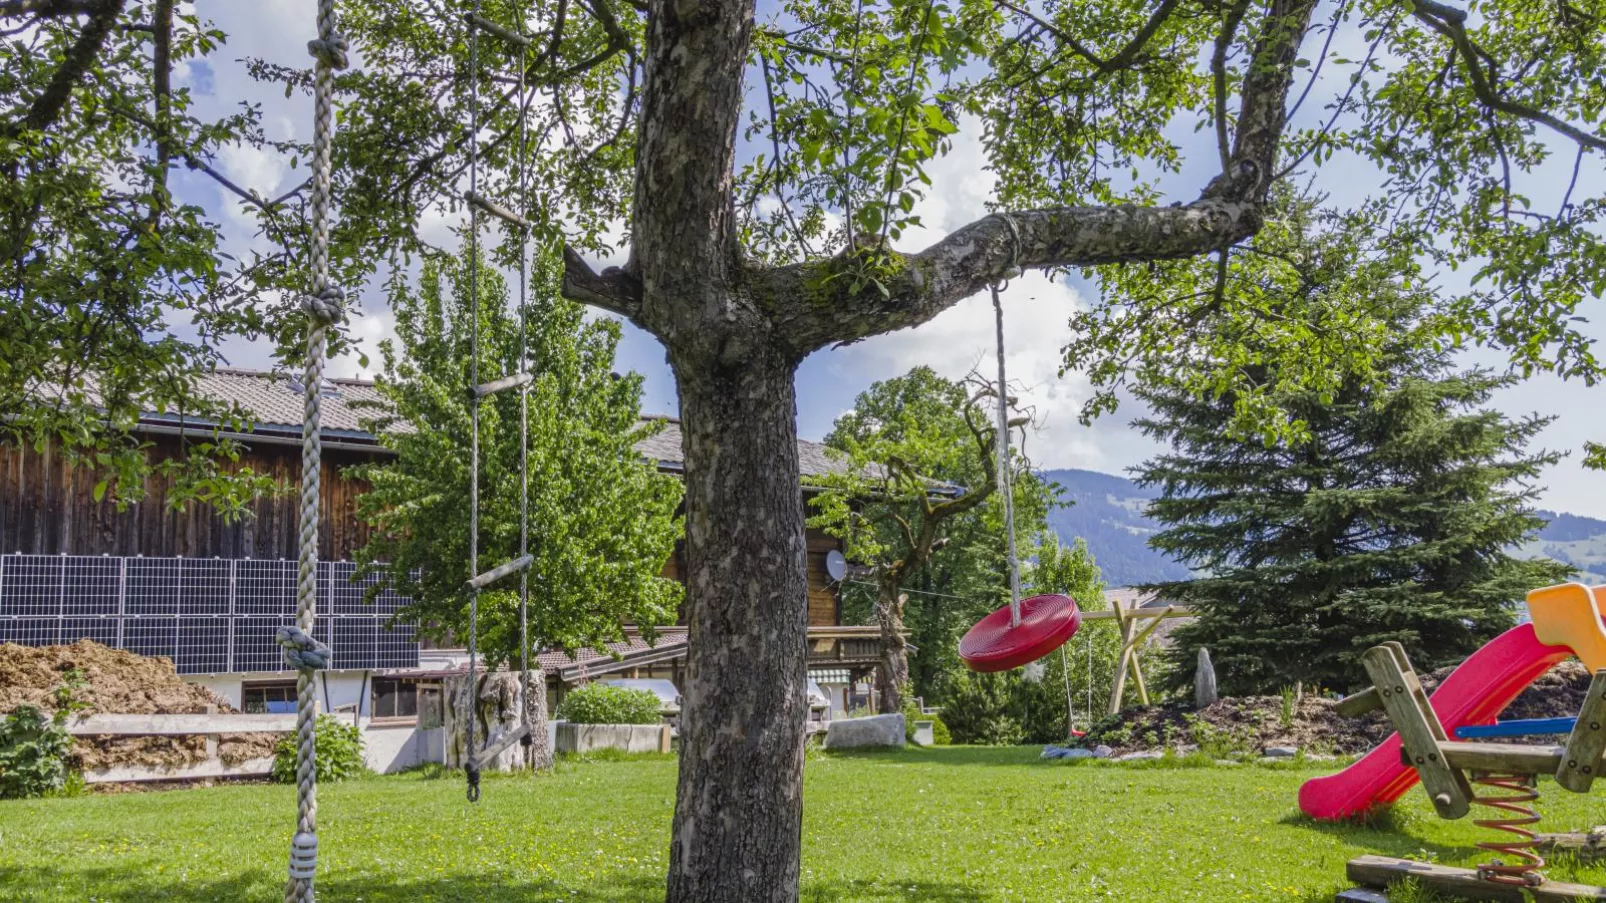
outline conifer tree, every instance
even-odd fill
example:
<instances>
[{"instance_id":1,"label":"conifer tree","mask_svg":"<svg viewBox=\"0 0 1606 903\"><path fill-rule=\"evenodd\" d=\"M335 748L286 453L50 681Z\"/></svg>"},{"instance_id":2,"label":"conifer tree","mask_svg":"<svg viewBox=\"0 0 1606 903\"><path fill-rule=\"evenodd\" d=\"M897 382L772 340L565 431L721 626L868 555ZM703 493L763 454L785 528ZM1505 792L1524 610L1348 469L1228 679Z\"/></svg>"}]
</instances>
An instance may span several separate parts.
<instances>
[{"instance_id":1,"label":"conifer tree","mask_svg":"<svg viewBox=\"0 0 1606 903\"><path fill-rule=\"evenodd\" d=\"M1376 369L1347 369L1328 387L1313 390L1285 371L1307 370L1314 362L1259 355L1248 368L1255 384L1276 387L1275 399L1302 434L1295 440L1244 433L1241 400L1232 392L1198 394L1178 382L1159 381L1138 393L1154 412L1136 425L1172 447L1135 470L1138 483L1162 490L1148 512L1166 526L1150 543L1196 569L1196 578L1153 585L1165 598L1191 604L1200 614L1174 632L1172 682L1186 680L1199 647L1209 647L1224 694L1267 692L1298 683L1341 689L1364 682L1357 656L1375 643L1399 640L1425 670L1458 662L1514 621L1515 605L1528 589L1565 579L1569 569L1549 560L1517 560L1507 552L1543 525L1532 509L1533 481L1558 455L1526 449L1548 420L1533 416L1514 420L1483 406L1511 379L1485 370L1456 370L1447 350L1420 338L1426 291L1405 278L1378 278L1342 224L1314 222L1307 207L1293 212L1279 248L1255 262L1243 262L1227 290L1282 293L1285 328L1322 333L1341 309L1346 329L1360 328L1376 349Z\"/></svg>"}]
</instances>

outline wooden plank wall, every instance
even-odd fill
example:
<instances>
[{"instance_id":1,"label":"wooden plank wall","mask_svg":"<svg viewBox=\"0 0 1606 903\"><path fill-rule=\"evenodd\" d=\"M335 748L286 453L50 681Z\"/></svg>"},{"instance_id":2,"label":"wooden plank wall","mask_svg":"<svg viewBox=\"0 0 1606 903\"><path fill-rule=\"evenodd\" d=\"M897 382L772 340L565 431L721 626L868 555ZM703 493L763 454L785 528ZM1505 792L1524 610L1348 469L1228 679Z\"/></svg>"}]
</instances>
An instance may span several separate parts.
<instances>
[{"instance_id":1,"label":"wooden plank wall","mask_svg":"<svg viewBox=\"0 0 1606 903\"><path fill-rule=\"evenodd\" d=\"M242 455L241 463L272 477L282 491L255 501L250 515L229 523L209 505L191 502L176 511L166 503L170 480L154 473L146 479L146 499L119 512L112 499L93 501L93 489L101 476L89 468L71 466L48 446L42 454L31 448L0 443L0 553L169 556L274 559L296 557L297 499L300 475L299 447L258 443ZM340 470L370 458L362 452L325 449L321 484L322 508L319 556L325 560L345 560L368 539L369 529L356 518L356 501L367 488L366 483L341 476ZM160 437L150 452L158 459L178 454L178 439Z\"/></svg>"},{"instance_id":2,"label":"wooden plank wall","mask_svg":"<svg viewBox=\"0 0 1606 903\"><path fill-rule=\"evenodd\" d=\"M808 529L807 534L808 624L812 626L834 626L838 624L840 611L838 589L831 581L824 561L828 552L841 547L839 540L815 529ZM686 579L684 568L684 545L678 542L675 552L666 563L661 576L684 583ZM685 624L684 613L677 620L677 624Z\"/></svg>"},{"instance_id":3,"label":"wooden plank wall","mask_svg":"<svg viewBox=\"0 0 1606 903\"><path fill-rule=\"evenodd\" d=\"M168 479L154 474L147 478L147 498L119 512L111 498L95 503L92 489L101 477L90 469L72 467L50 449L43 452L0 443L0 553L98 555L164 557L293 559L297 556L296 541L300 454L299 447L258 443L242 456L242 463L271 476L282 491L255 501L251 515L229 524L212 507L192 501L176 512L167 503ZM325 448L319 557L325 560L346 560L367 541L370 531L356 516L357 499L368 489L366 483L340 475L343 469L372 458L361 452ZM807 533L808 624L815 627L839 624L838 588L831 583L824 563L828 551L840 548L840 541L812 528ZM683 551L679 546L665 566L663 577L685 581ZM169 458L180 451L177 438L160 437L150 453Z\"/></svg>"},{"instance_id":4,"label":"wooden plank wall","mask_svg":"<svg viewBox=\"0 0 1606 903\"><path fill-rule=\"evenodd\" d=\"M808 622L809 626L830 626L839 624L840 610L837 588L831 581L826 568L825 561L828 551L841 548L839 540L815 529L808 529L807 536Z\"/></svg>"}]
</instances>

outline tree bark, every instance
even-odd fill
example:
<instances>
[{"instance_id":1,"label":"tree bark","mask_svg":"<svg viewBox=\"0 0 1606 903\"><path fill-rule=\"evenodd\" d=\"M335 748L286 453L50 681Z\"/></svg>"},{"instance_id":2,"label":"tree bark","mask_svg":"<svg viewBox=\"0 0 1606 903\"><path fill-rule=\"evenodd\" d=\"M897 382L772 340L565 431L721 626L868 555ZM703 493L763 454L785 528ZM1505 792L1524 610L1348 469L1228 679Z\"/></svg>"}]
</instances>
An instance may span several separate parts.
<instances>
[{"instance_id":1,"label":"tree bark","mask_svg":"<svg viewBox=\"0 0 1606 903\"><path fill-rule=\"evenodd\" d=\"M897 585L889 586L884 584L879 591L876 609L877 623L880 629L881 660L877 669L878 711L884 715L902 711L902 691L909 684L908 645L904 633L903 614L907 596L898 592Z\"/></svg>"},{"instance_id":2,"label":"tree bark","mask_svg":"<svg viewBox=\"0 0 1606 903\"><path fill-rule=\"evenodd\" d=\"M759 351L740 364L724 366L670 347L678 384L685 448L688 657L684 686L679 778L667 892L668 903L790 903L797 899L802 827L802 775L806 712L806 552L803 503L799 487L794 379L796 359L786 353Z\"/></svg>"},{"instance_id":3,"label":"tree bark","mask_svg":"<svg viewBox=\"0 0 1606 903\"><path fill-rule=\"evenodd\" d=\"M530 671L528 681L529 693L525 701L524 721L529 725L530 744L523 747L525 767L539 771L552 769L554 762L554 752L548 736L547 696L546 678L543 671L537 666Z\"/></svg>"}]
</instances>

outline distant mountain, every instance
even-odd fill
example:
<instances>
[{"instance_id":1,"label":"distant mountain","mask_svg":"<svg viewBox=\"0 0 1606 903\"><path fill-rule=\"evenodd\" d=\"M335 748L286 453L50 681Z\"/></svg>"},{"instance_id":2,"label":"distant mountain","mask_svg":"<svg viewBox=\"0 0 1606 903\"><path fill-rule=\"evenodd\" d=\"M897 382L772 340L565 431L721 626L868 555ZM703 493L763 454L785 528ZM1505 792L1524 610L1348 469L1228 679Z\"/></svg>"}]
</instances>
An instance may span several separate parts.
<instances>
[{"instance_id":1,"label":"distant mountain","mask_svg":"<svg viewBox=\"0 0 1606 903\"><path fill-rule=\"evenodd\" d=\"M1550 522L1539 532L1536 538L1518 547L1514 553L1523 557L1550 557L1579 569L1581 579L1589 584L1606 583L1606 520L1541 510L1536 513Z\"/></svg>"},{"instance_id":2,"label":"distant mountain","mask_svg":"<svg viewBox=\"0 0 1606 903\"><path fill-rule=\"evenodd\" d=\"M1187 567L1148 547L1146 540L1158 530L1158 525L1143 513L1147 503L1159 493L1143 489L1124 477L1077 469L1042 471L1041 476L1060 485L1062 501L1075 503L1048 514L1048 523L1064 543L1069 544L1079 537L1085 539L1109 587L1116 587L1170 580L1186 579L1190 573Z\"/></svg>"},{"instance_id":3,"label":"distant mountain","mask_svg":"<svg viewBox=\"0 0 1606 903\"><path fill-rule=\"evenodd\" d=\"M1061 500L1075 504L1049 513L1048 524L1067 545L1079 537L1086 539L1108 586L1115 587L1188 578L1190 569L1147 546L1147 541L1161 526L1143 513L1148 501L1158 496L1158 491L1144 489L1124 477L1078 469L1041 471L1041 476L1061 485ZM1535 513L1549 522L1534 538L1511 551L1522 558L1549 557L1577 568L1584 583L1606 583L1606 520L1542 510Z\"/></svg>"}]
</instances>

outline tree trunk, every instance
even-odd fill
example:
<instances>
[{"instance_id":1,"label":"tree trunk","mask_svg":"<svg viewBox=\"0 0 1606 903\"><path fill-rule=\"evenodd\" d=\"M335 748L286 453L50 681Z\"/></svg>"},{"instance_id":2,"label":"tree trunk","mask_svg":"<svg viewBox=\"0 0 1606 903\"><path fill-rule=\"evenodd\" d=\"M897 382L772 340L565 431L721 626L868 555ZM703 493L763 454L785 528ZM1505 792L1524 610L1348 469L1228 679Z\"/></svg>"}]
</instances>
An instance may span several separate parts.
<instances>
[{"instance_id":1,"label":"tree trunk","mask_svg":"<svg viewBox=\"0 0 1606 903\"><path fill-rule=\"evenodd\" d=\"M906 596L899 594L894 586L889 592L885 587L880 591L876 607L877 624L880 629L881 659L877 667L877 691L879 712L883 714L898 713L902 708L902 691L910 682L906 640L904 635L903 614Z\"/></svg>"},{"instance_id":2,"label":"tree trunk","mask_svg":"<svg viewBox=\"0 0 1606 903\"><path fill-rule=\"evenodd\" d=\"M547 690L544 672L537 666L529 672L529 693L525 701L524 719L529 726L530 744L522 747L524 752L524 765L532 770L543 771L552 768L554 763L554 752L548 735Z\"/></svg>"},{"instance_id":3,"label":"tree trunk","mask_svg":"<svg viewBox=\"0 0 1606 903\"><path fill-rule=\"evenodd\" d=\"M690 360L671 349L680 398L685 452L688 655L684 685L679 777L667 892L668 903L791 903L797 899L802 827L802 775L806 712L806 548L797 446L793 356L753 345L739 363Z\"/></svg>"}]
</instances>

